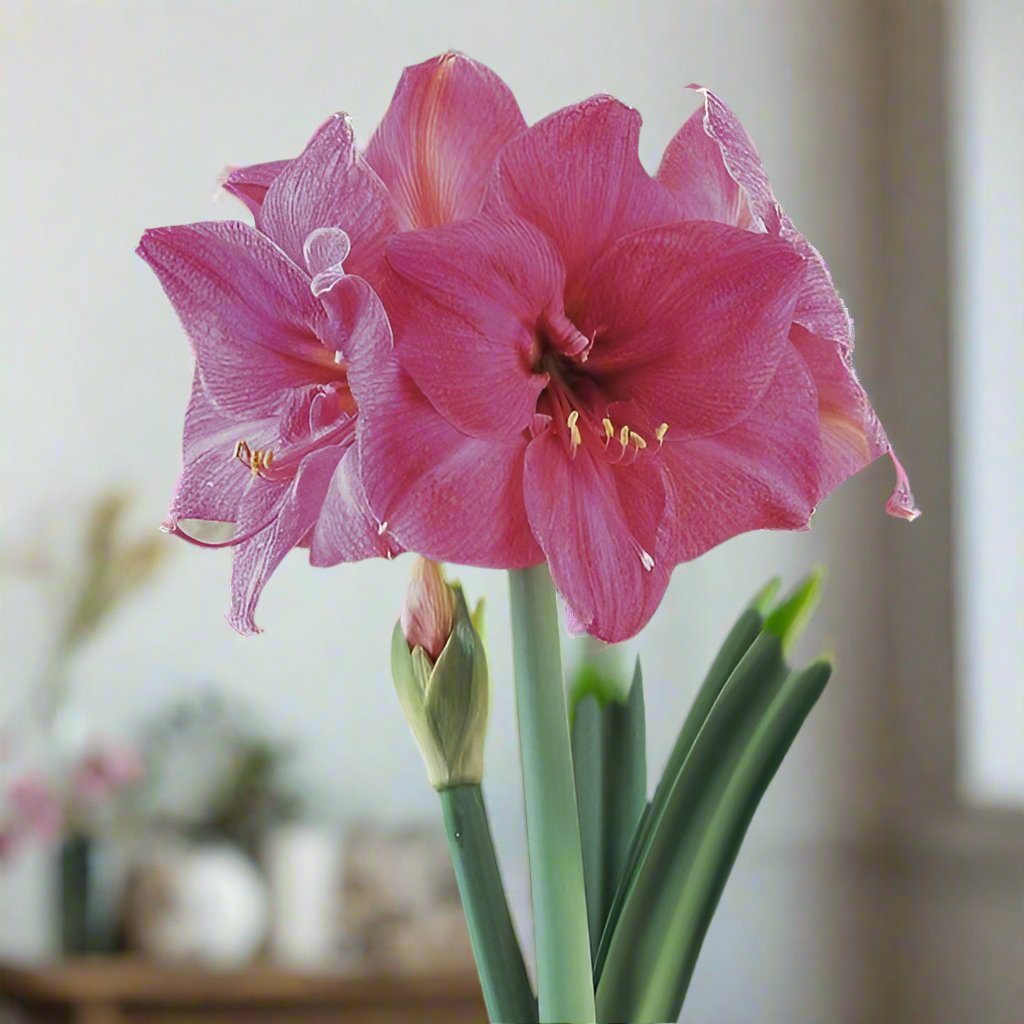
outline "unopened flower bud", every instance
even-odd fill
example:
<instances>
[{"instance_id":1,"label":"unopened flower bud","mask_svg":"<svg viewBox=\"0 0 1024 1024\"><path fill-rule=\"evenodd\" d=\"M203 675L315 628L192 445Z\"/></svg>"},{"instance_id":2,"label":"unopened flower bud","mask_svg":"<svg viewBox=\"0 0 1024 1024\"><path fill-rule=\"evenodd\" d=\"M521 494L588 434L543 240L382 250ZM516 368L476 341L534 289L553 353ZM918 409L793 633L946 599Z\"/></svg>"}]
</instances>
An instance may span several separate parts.
<instances>
[{"instance_id":1,"label":"unopened flower bud","mask_svg":"<svg viewBox=\"0 0 1024 1024\"><path fill-rule=\"evenodd\" d=\"M460 585L447 583L438 564L421 559L415 566L405 607L392 638L392 673L402 707L425 760L431 783L437 791L467 784L480 784L483 772L483 750L489 706L489 679L483 643L474 625Z\"/></svg>"},{"instance_id":2,"label":"unopened flower bud","mask_svg":"<svg viewBox=\"0 0 1024 1024\"><path fill-rule=\"evenodd\" d=\"M410 649L421 647L433 662L437 660L450 636L454 625L454 601L452 590L445 581L441 567L438 563L420 556L415 563L401 616L401 628Z\"/></svg>"}]
</instances>

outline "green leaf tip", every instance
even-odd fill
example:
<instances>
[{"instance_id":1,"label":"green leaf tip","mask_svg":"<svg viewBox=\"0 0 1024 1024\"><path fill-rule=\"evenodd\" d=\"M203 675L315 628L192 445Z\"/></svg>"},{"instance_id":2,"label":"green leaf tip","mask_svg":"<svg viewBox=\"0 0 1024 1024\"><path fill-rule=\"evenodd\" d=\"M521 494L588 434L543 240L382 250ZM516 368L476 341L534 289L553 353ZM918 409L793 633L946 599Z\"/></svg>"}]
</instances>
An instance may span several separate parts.
<instances>
[{"instance_id":1,"label":"green leaf tip","mask_svg":"<svg viewBox=\"0 0 1024 1024\"><path fill-rule=\"evenodd\" d=\"M816 566L807 577L769 613L766 619L764 629L778 637L782 643L784 651L788 652L804 629L819 601L824 579L824 569Z\"/></svg>"},{"instance_id":2,"label":"green leaf tip","mask_svg":"<svg viewBox=\"0 0 1024 1024\"><path fill-rule=\"evenodd\" d=\"M757 612L763 617L767 616L782 584L781 577L776 576L771 578L753 597L748 607Z\"/></svg>"}]
</instances>

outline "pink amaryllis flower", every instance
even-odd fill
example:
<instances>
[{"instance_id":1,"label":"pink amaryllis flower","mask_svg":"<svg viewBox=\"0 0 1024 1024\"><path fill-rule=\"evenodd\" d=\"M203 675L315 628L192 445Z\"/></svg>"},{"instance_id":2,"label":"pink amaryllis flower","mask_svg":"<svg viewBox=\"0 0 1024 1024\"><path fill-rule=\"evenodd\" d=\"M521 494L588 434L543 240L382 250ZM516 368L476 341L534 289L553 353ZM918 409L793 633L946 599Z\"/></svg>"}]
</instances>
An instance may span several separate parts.
<instances>
[{"instance_id":1,"label":"pink amaryllis flower","mask_svg":"<svg viewBox=\"0 0 1024 1024\"><path fill-rule=\"evenodd\" d=\"M221 221L147 230L138 250L158 276L191 341L196 363L191 400L185 418L183 466L164 528L198 544L217 546L190 533L194 520L234 523L234 536L220 544L234 547L230 623L243 634L258 631L252 615L267 579L291 548L308 545L312 564L326 566L389 552L362 500L356 463L357 408L348 381L350 343L361 332L387 332L387 323L371 288L362 278L344 276L341 266L349 247L343 231L330 229L307 232L303 269L270 240L245 224Z\"/></svg>"},{"instance_id":2,"label":"pink amaryllis flower","mask_svg":"<svg viewBox=\"0 0 1024 1024\"><path fill-rule=\"evenodd\" d=\"M384 525L368 516L357 465L358 406L351 385L358 351L391 346L388 322L372 289L384 271L384 244L398 231L443 223L478 213L495 154L526 125L510 91L493 72L459 54L447 54L405 71L389 109L364 155L357 148L348 118L338 115L321 125L299 158L235 170L224 184L253 211L257 229L235 222L194 224L146 232L138 251L157 273L192 342L197 367L185 425L184 466L165 526L195 543L207 543L188 532L192 519L234 523L234 559L230 621L243 634L257 631L252 615L267 579L290 548L308 545L312 564L324 566L401 550ZM455 485L438 479L438 490Z\"/></svg>"},{"instance_id":3,"label":"pink amaryllis flower","mask_svg":"<svg viewBox=\"0 0 1024 1024\"><path fill-rule=\"evenodd\" d=\"M577 622L597 637L616 642L638 632L657 607L673 567L744 530L804 528L822 496L889 446L849 364L849 321L820 259L777 209L751 147L732 169L724 142L720 165L671 176L687 137L675 140L660 181L649 177L638 159L639 114L603 95L556 113L506 143L497 160L480 217L461 223L394 236L387 245L388 274L380 290L394 330L394 349L371 339L353 384L366 424L360 441L363 482L371 506L406 546L440 560L515 567L547 559L558 588ZM424 476L461 479L460 505L438 501ZM889 511L909 517L914 509L902 471Z\"/></svg>"}]
</instances>

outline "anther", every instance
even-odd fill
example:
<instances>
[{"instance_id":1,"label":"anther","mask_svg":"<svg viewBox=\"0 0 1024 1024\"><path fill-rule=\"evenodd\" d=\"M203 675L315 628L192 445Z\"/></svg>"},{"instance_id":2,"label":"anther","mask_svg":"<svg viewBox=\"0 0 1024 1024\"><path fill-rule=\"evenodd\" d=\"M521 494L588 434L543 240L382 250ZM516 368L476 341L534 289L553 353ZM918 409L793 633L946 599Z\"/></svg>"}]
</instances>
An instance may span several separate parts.
<instances>
[{"instance_id":1,"label":"anther","mask_svg":"<svg viewBox=\"0 0 1024 1024\"><path fill-rule=\"evenodd\" d=\"M661 423L657 428L655 432L655 436L660 446L663 442L669 427L668 423Z\"/></svg>"},{"instance_id":2,"label":"anther","mask_svg":"<svg viewBox=\"0 0 1024 1024\"><path fill-rule=\"evenodd\" d=\"M567 418L567 423L570 433L570 437L571 447L573 455L582 442L581 434L578 426L579 412L574 409L569 414Z\"/></svg>"},{"instance_id":3,"label":"anther","mask_svg":"<svg viewBox=\"0 0 1024 1024\"><path fill-rule=\"evenodd\" d=\"M646 449L647 443L643 437L630 429L629 436L629 440L639 449Z\"/></svg>"},{"instance_id":4,"label":"anther","mask_svg":"<svg viewBox=\"0 0 1024 1024\"><path fill-rule=\"evenodd\" d=\"M623 425L619 433L619 442L623 449L626 449L628 445L631 431L627 425Z\"/></svg>"}]
</instances>

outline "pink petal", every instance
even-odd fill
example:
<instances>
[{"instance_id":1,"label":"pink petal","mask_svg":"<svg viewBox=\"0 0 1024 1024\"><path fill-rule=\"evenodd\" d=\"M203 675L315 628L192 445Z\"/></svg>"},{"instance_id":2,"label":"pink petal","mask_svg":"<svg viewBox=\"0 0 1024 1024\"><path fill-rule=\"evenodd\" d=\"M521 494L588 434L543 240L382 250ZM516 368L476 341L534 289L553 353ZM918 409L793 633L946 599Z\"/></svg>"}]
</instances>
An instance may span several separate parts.
<instances>
[{"instance_id":1,"label":"pink petal","mask_svg":"<svg viewBox=\"0 0 1024 1024\"><path fill-rule=\"evenodd\" d=\"M260 632L253 617L260 596L268 579L289 551L298 545L320 516L333 475L343 452L340 445L314 451L304 459L295 477L275 495L269 487L262 487L244 502L239 517L239 531L245 532L265 522L269 506L277 506L271 522L245 542L235 547L232 568L232 605L228 621L241 634L250 635Z\"/></svg>"},{"instance_id":2,"label":"pink petal","mask_svg":"<svg viewBox=\"0 0 1024 1024\"><path fill-rule=\"evenodd\" d=\"M303 244L304 263L312 277L311 288L313 295L319 297L330 289L346 274L343 265L351 250L351 244L348 235L339 228L317 228L309 234Z\"/></svg>"},{"instance_id":3,"label":"pink petal","mask_svg":"<svg viewBox=\"0 0 1024 1024\"><path fill-rule=\"evenodd\" d=\"M334 115L318 129L301 155L287 165L270 187L256 216L257 226L278 244L298 266L305 266L304 245L309 234L319 228L340 228L349 236L352 250L347 262L348 272L374 280L381 267L385 241L396 229L395 216L387 189L357 150L351 125L345 115Z\"/></svg>"},{"instance_id":4,"label":"pink petal","mask_svg":"<svg viewBox=\"0 0 1024 1024\"><path fill-rule=\"evenodd\" d=\"M517 434L527 427L548 375L535 371L537 324L548 311L561 310L562 266L550 242L523 220L480 218L441 228L400 234L389 243L387 259L397 278L386 289L385 300L395 331L395 345L400 361L435 406L454 426L474 436L502 437Z\"/></svg>"},{"instance_id":5,"label":"pink petal","mask_svg":"<svg viewBox=\"0 0 1024 1024\"><path fill-rule=\"evenodd\" d=\"M366 496L384 534L393 536L406 548L437 560L499 568L524 567L544 559L528 527L522 488L522 464L527 441L521 434L507 439L478 440L462 433L439 414L399 364L391 347L372 334L363 333L352 357L349 380L360 409L357 431L361 477Z\"/></svg>"},{"instance_id":6,"label":"pink petal","mask_svg":"<svg viewBox=\"0 0 1024 1024\"><path fill-rule=\"evenodd\" d=\"M595 260L617 239L631 232L674 221L680 216L678 206L661 184L652 180L638 160L640 114L608 96L596 96L548 116L508 143L503 149L483 208L489 211L509 210L530 221L555 240L565 262L568 285L567 307L571 315L576 292Z\"/></svg>"},{"instance_id":7,"label":"pink petal","mask_svg":"<svg viewBox=\"0 0 1024 1024\"><path fill-rule=\"evenodd\" d=\"M190 540L187 524L183 533L179 525L184 520L219 522L236 522L242 496L250 483L252 474L233 454L237 441L245 441L253 448L270 448L278 436L277 418L249 421L228 417L206 397L197 373L194 378L192 393L185 418L182 470L173 495L165 527Z\"/></svg>"},{"instance_id":8,"label":"pink petal","mask_svg":"<svg viewBox=\"0 0 1024 1024\"><path fill-rule=\"evenodd\" d=\"M137 250L156 272L192 343L200 379L209 398L227 415L250 421L273 415L293 389L338 379L332 352L317 340L328 328L327 314L310 292L309 279L271 242L248 225L235 222L211 222L147 230Z\"/></svg>"},{"instance_id":9,"label":"pink petal","mask_svg":"<svg viewBox=\"0 0 1024 1024\"><path fill-rule=\"evenodd\" d=\"M666 515L669 496L660 467L651 460L628 466L613 466L586 446L579 448L574 459L554 431L548 430L534 438L527 451L524 484L529 522L547 558L556 585L573 616L591 634L609 642L619 642L637 633L651 617L667 586L673 562L662 557L666 548L663 523Z\"/></svg>"},{"instance_id":10,"label":"pink petal","mask_svg":"<svg viewBox=\"0 0 1024 1024\"><path fill-rule=\"evenodd\" d=\"M919 515L904 470L894 454L880 422L856 376L848 350L812 334L795 324L791 333L791 342L806 366L817 387L823 460L818 493L819 501L841 483L883 454L890 454L896 470L897 484L885 507L891 515L912 520Z\"/></svg>"},{"instance_id":11,"label":"pink petal","mask_svg":"<svg viewBox=\"0 0 1024 1024\"><path fill-rule=\"evenodd\" d=\"M765 231L786 238L808 262L807 276L794 313L794 320L818 335L846 346L852 345L852 320L834 287L824 260L784 213L775 198L756 147L731 109L716 95L705 88L694 87L702 95L705 107L690 118L668 146L657 176L679 201L687 216L707 217L746 228ZM700 189L706 189L705 205L700 201ZM727 182L735 182L735 192Z\"/></svg>"},{"instance_id":12,"label":"pink petal","mask_svg":"<svg viewBox=\"0 0 1024 1024\"><path fill-rule=\"evenodd\" d=\"M699 110L692 115L669 143L655 178L677 199L683 218L695 220L711 220L744 228L761 229L760 221L751 212L746 194L729 171L722 156L721 146L705 131L705 110Z\"/></svg>"},{"instance_id":13,"label":"pink petal","mask_svg":"<svg viewBox=\"0 0 1024 1024\"><path fill-rule=\"evenodd\" d=\"M803 272L803 261L786 242L703 220L643 231L620 241L599 261L586 284L587 308L580 325L584 333L597 332L586 370L600 379L602 395L613 404L611 418L650 436L659 425L666 422L673 438L714 433L737 421L756 403L774 377L776 367L788 346L787 335Z\"/></svg>"},{"instance_id":14,"label":"pink petal","mask_svg":"<svg viewBox=\"0 0 1024 1024\"><path fill-rule=\"evenodd\" d=\"M394 198L400 229L434 227L477 214L494 161L501 146L527 127L514 97L505 83L488 68L459 53L448 53L404 70L390 106L366 150L366 160L380 176Z\"/></svg>"},{"instance_id":15,"label":"pink petal","mask_svg":"<svg viewBox=\"0 0 1024 1024\"><path fill-rule=\"evenodd\" d=\"M273 182L287 166L290 161L280 160L230 169L223 183L223 188L243 202L253 215L257 214L268 189Z\"/></svg>"},{"instance_id":16,"label":"pink petal","mask_svg":"<svg viewBox=\"0 0 1024 1024\"><path fill-rule=\"evenodd\" d=\"M805 529L817 501L821 448L818 432L817 401L814 384L802 362L791 349L783 356L770 387L746 417L728 429L710 436L678 440L670 431L657 458L663 460L675 486L676 543L674 561L686 561L740 533L757 529Z\"/></svg>"},{"instance_id":17,"label":"pink petal","mask_svg":"<svg viewBox=\"0 0 1024 1024\"><path fill-rule=\"evenodd\" d=\"M345 453L332 478L318 519L313 529L310 548L310 561L313 566L322 567L374 557L390 557L402 550L379 530L377 521L370 512L358 471L358 450L353 444Z\"/></svg>"}]
</instances>

